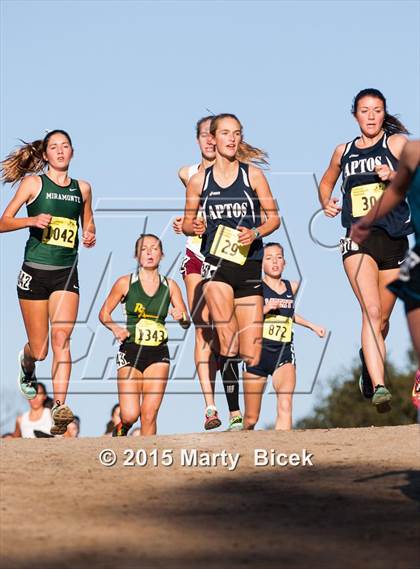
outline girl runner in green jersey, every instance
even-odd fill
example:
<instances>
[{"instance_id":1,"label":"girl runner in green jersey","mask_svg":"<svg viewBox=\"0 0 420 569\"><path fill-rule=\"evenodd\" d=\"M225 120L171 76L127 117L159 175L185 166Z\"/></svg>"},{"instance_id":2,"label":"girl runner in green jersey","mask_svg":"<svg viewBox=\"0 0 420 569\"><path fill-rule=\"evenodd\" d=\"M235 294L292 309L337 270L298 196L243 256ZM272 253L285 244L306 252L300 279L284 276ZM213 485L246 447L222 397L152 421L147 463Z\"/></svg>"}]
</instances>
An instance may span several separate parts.
<instances>
[{"instance_id":1,"label":"girl runner in green jersey","mask_svg":"<svg viewBox=\"0 0 420 569\"><path fill-rule=\"evenodd\" d=\"M140 418L142 435L156 435L158 413L167 384L170 360L167 344L168 336L165 323L170 304L172 305L171 315L185 329L190 326L190 322L180 288L174 281L159 274L159 265L163 255L162 241L154 234L143 234L137 240L135 246L135 256L138 261L138 272L120 277L113 286L99 314L100 321L111 330L120 345L117 357L119 399L121 410L121 422L114 429L113 436L126 436L132 425ZM126 326L122 327L112 319L111 315L120 302L123 306L126 317Z\"/></svg>"},{"instance_id":2,"label":"girl runner in green jersey","mask_svg":"<svg viewBox=\"0 0 420 569\"><path fill-rule=\"evenodd\" d=\"M79 301L79 286L77 272L77 259L79 219L83 230L82 239L84 247L91 248L96 244L95 229L91 203L92 197L89 183L69 177L68 170L73 154L71 138L64 130L53 130L46 135L44 139L25 144L9 155L2 163L2 181L8 183L21 182L14 196L6 208L0 220L0 233L29 227L30 235L26 245L23 265L18 279L17 290L28 340L19 356L19 385L22 393L28 400L37 396L35 362L45 359L48 353L49 331L51 325L51 342L53 354L52 377L55 404L52 410L53 424L51 434L64 434L68 424L73 421L73 414L65 402L71 370L70 338L77 316ZM16 218L18 212L25 203L28 217Z\"/></svg>"}]
</instances>

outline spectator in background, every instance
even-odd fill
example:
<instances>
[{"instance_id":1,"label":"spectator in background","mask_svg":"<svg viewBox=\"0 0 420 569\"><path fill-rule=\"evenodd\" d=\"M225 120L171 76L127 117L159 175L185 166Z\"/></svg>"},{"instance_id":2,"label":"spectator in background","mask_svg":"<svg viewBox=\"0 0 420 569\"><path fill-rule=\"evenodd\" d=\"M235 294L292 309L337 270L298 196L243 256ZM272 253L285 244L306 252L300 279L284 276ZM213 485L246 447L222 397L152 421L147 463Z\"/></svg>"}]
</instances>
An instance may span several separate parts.
<instances>
[{"instance_id":1,"label":"spectator in background","mask_svg":"<svg viewBox=\"0 0 420 569\"><path fill-rule=\"evenodd\" d=\"M80 433L80 419L78 416L74 416L74 420L67 426L67 430L65 434L62 436L65 438L78 438Z\"/></svg>"},{"instance_id":2,"label":"spectator in background","mask_svg":"<svg viewBox=\"0 0 420 569\"><path fill-rule=\"evenodd\" d=\"M17 417L15 429L12 437L19 438L35 438L34 430L39 431L48 435L50 432L52 424L51 413L51 406L52 400L48 396L44 383L37 382L37 394L34 399L28 401L30 409L21 415Z\"/></svg>"},{"instance_id":3,"label":"spectator in background","mask_svg":"<svg viewBox=\"0 0 420 569\"><path fill-rule=\"evenodd\" d=\"M121 419L120 411L120 407L119 403L118 403L113 406L113 407L111 411L111 418L109 422L107 423L106 428L105 435L107 436L111 436L112 434L113 429L120 423Z\"/></svg>"}]
</instances>

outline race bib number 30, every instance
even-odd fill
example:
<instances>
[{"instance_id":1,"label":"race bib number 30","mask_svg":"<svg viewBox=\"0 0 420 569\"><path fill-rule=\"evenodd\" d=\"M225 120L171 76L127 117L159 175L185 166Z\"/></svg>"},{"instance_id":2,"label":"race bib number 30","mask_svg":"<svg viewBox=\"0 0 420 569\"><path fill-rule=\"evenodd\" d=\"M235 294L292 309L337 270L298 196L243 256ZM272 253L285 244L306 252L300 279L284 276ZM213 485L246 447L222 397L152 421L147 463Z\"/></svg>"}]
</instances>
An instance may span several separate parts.
<instances>
[{"instance_id":1,"label":"race bib number 30","mask_svg":"<svg viewBox=\"0 0 420 569\"><path fill-rule=\"evenodd\" d=\"M52 245L70 248L74 248L77 232L77 223L75 220L61 217L52 217L50 224L43 230L42 243Z\"/></svg>"},{"instance_id":2,"label":"race bib number 30","mask_svg":"<svg viewBox=\"0 0 420 569\"><path fill-rule=\"evenodd\" d=\"M140 345L147 346L158 346L164 342L168 338L167 331L164 325L159 322L157 322L147 319L140 319L136 326L135 335L135 343Z\"/></svg>"},{"instance_id":3,"label":"race bib number 30","mask_svg":"<svg viewBox=\"0 0 420 569\"><path fill-rule=\"evenodd\" d=\"M386 186L382 183L374 183L355 187L351 190L352 212L352 216L355 218L366 215L382 195L382 194Z\"/></svg>"},{"instance_id":4,"label":"race bib number 30","mask_svg":"<svg viewBox=\"0 0 420 569\"><path fill-rule=\"evenodd\" d=\"M245 264L250 247L250 245L245 246L240 244L238 240L239 238L240 232L236 230L223 225L219 225L211 247L210 253L215 256L235 263L241 265Z\"/></svg>"},{"instance_id":5,"label":"race bib number 30","mask_svg":"<svg viewBox=\"0 0 420 569\"><path fill-rule=\"evenodd\" d=\"M284 317L278 316L265 317L263 328L263 338L274 341L285 343L290 343L292 340L292 319Z\"/></svg>"}]
</instances>

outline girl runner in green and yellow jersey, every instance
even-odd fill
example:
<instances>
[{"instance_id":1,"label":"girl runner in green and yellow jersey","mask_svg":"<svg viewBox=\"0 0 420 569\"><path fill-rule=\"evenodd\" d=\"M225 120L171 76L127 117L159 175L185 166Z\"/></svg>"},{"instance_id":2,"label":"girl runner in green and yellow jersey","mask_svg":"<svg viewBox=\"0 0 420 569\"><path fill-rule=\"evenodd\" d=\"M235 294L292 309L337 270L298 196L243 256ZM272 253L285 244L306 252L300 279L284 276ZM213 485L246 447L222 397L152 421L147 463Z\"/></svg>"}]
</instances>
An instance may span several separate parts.
<instances>
[{"instance_id":1,"label":"girl runner in green and yellow jersey","mask_svg":"<svg viewBox=\"0 0 420 569\"><path fill-rule=\"evenodd\" d=\"M70 338L77 316L79 301L79 287L77 271L79 220L83 230L83 246L90 248L95 245L95 229L91 204L91 188L87 182L70 178L68 174L69 164L73 156L73 149L70 137L65 131L55 130L48 133L43 140L26 143L8 156L2 163L2 181L8 183L21 182L15 195L6 208L0 220L0 232L13 231L29 227L30 235L26 245L23 265L18 278L17 290L28 339L27 343L19 355L19 385L22 393L28 400L37 396L35 362L45 359L48 352L49 330L51 324L51 341L53 353L52 378L55 404L52 410L53 424L51 434L64 434L68 424L73 421L73 414L65 402L71 370ZM27 217L15 218L24 203L27 208Z\"/></svg>"},{"instance_id":2,"label":"girl runner in green and yellow jersey","mask_svg":"<svg viewBox=\"0 0 420 569\"><path fill-rule=\"evenodd\" d=\"M136 240L135 253L139 267L135 273L121 277L117 280L104 303L99 316L102 323L113 332L120 345L117 357L119 399L121 410L121 421L114 430L113 436L126 436L132 425L140 418L142 435L156 434L158 413L168 381L170 359L167 344L168 336L165 322L171 303L173 307L171 313L173 318L178 321L183 328L188 328L190 323L180 289L174 281L159 274L159 264L163 255L161 239L152 234L143 234ZM123 306L126 317L126 326L122 327L112 319L111 314L120 302Z\"/></svg>"}]
</instances>

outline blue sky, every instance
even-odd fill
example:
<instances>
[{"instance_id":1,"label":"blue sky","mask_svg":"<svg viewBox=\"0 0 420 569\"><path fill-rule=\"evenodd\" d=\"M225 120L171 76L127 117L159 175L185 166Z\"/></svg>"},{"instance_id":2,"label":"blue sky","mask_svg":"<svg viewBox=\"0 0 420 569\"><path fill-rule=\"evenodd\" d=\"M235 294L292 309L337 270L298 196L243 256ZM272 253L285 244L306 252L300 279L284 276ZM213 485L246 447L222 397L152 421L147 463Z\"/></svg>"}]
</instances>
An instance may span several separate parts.
<instances>
[{"instance_id":1,"label":"blue sky","mask_svg":"<svg viewBox=\"0 0 420 569\"><path fill-rule=\"evenodd\" d=\"M419 136L419 4L415 2L150 2L124 1L48 2L5 1L1 2L1 154L3 158L21 139L30 140L42 137L45 129L64 128L71 133L76 151L70 174L92 183L98 233L97 248L81 251L79 269L82 293L79 320L72 339L73 356L80 361L74 366L68 402L82 418L82 435L101 435L117 393L111 333L100 327L96 316L107 290L118 276L134 270L133 243L145 226L163 237L166 255L161 269L168 271L184 248L184 238L172 235L170 220L183 206L184 193L175 173L181 165L195 163L199 158L194 138L194 122L208 111L236 113L242 121L247 141L268 151L271 169L267 175L285 223L275 237L286 244L286 278L297 278L298 272L284 231L286 226L304 281L297 309L303 316L328 328L332 334L319 374L321 381L343 369L357 355L360 333L360 311L347 282L337 250L319 247L309 238L308 223L318 206L314 175L319 180L336 145L356 137L358 131L350 112L352 99L360 89L373 86L385 92L390 112L399 114L414 136ZM27 408L16 389L16 356L26 337L14 289L28 232L22 231L1 235L0 326L2 414ZM172 376L160 415L160 433L201 431L203 404L192 363L192 331L184 338L180 328L169 325L174 362ZM295 396L295 418L309 413L318 396L310 393L324 343L308 331L298 328L295 335L298 364L298 391L308 393ZM409 341L402 307L398 304L393 314L388 344L391 357L402 365ZM316 236L322 241L334 245L342 234L339 221L318 217L313 226ZM266 393L260 426L274 420L275 397ZM39 377L49 377L50 358L38 366ZM2 210L13 193L7 185L1 191ZM223 393L217 396L224 419L228 414ZM12 428L13 416L6 426ZM176 266L173 275L179 280Z\"/></svg>"}]
</instances>

